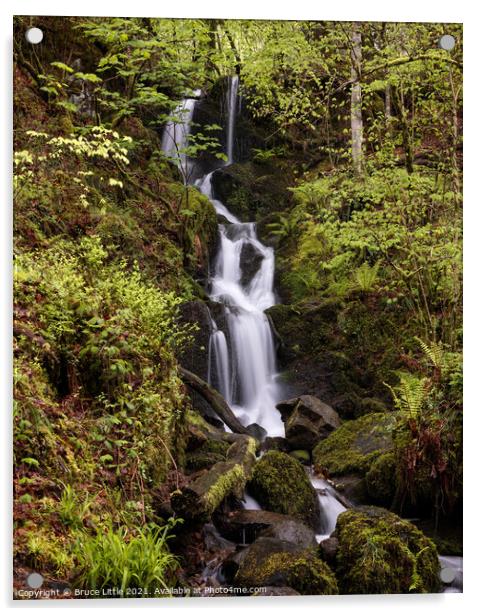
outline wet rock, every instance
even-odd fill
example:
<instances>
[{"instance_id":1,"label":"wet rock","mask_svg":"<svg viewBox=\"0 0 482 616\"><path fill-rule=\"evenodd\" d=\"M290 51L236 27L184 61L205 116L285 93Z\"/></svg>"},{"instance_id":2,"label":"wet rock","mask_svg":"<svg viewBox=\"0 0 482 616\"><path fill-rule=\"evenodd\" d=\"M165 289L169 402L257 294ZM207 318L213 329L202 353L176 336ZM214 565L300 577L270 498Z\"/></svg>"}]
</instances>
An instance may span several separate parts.
<instances>
[{"instance_id":1,"label":"wet rock","mask_svg":"<svg viewBox=\"0 0 482 616\"><path fill-rule=\"evenodd\" d=\"M353 474L338 477L333 481L333 485L337 492L353 505L358 505L366 503L368 498L365 479L365 477Z\"/></svg>"},{"instance_id":2,"label":"wet rock","mask_svg":"<svg viewBox=\"0 0 482 616\"><path fill-rule=\"evenodd\" d=\"M301 463L284 453L276 451L268 451L256 464L248 489L264 508L274 512L286 514L297 518L307 523L316 530L320 523L320 514L319 503L316 492L311 484Z\"/></svg>"},{"instance_id":3,"label":"wet rock","mask_svg":"<svg viewBox=\"0 0 482 616\"><path fill-rule=\"evenodd\" d=\"M278 450L276 451L288 452L290 448L287 440L283 437L267 437L263 442L261 446L261 451Z\"/></svg>"},{"instance_id":4,"label":"wet rock","mask_svg":"<svg viewBox=\"0 0 482 616\"><path fill-rule=\"evenodd\" d=\"M330 537L323 540L319 543L319 547L318 552L321 559L334 568L336 565L336 556L339 544L337 537Z\"/></svg>"},{"instance_id":5,"label":"wet rock","mask_svg":"<svg viewBox=\"0 0 482 616\"><path fill-rule=\"evenodd\" d=\"M269 537L290 542L305 548L316 547L316 539L314 531L298 519L287 515L261 510L242 510L231 513L220 522L219 527L223 535L232 541L242 544L248 544L253 542L259 537Z\"/></svg>"},{"instance_id":6,"label":"wet rock","mask_svg":"<svg viewBox=\"0 0 482 616\"><path fill-rule=\"evenodd\" d=\"M258 424L254 423L252 423L246 427L250 435L257 439L258 441L262 441L266 436L267 432L263 427Z\"/></svg>"},{"instance_id":7,"label":"wet rock","mask_svg":"<svg viewBox=\"0 0 482 616\"><path fill-rule=\"evenodd\" d=\"M235 543L224 538L220 534L216 528L213 524L209 523L204 525L203 530L204 542L207 549L211 551L219 551L230 550L234 551L236 547Z\"/></svg>"},{"instance_id":8,"label":"wet rock","mask_svg":"<svg viewBox=\"0 0 482 616\"><path fill-rule=\"evenodd\" d=\"M338 589L334 574L324 562L314 556L311 550L305 550L296 545L289 542L271 538L263 537L257 540L243 552L239 568L234 579L234 583L245 586L264 586L287 587L292 588L301 594L338 594Z\"/></svg>"},{"instance_id":9,"label":"wet rock","mask_svg":"<svg viewBox=\"0 0 482 616\"><path fill-rule=\"evenodd\" d=\"M383 594L438 592L440 585L440 566L435 544L411 523L384 509L376 507L361 507L343 512L337 519L336 533L339 543L337 555L337 568L342 592L349 594Z\"/></svg>"},{"instance_id":10,"label":"wet rock","mask_svg":"<svg viewBox=\"0 0 482 616\"><path fill-rule=\"evenodd\" d=\"M241 284L246 288L254 276L258 271L265 256L251 243L244 243L243 248L242 246L240 257L241 279Z\"/></svg>"},{"instance_id":11,"label":"wet rock","mask_svg":"<svg viewBox=\"0 0 482 616\"><path fill-rule=\"evenodd\" d=\"M203 380L207 380L209 339L211 334L211 317L209 309L205 302L198 300L183 303L180 308L180 321L185 324L189 324L198 323L199 329L193 333L194 341L193 345L184 345L182 352L178 358L182 366L198 375Z\"/></svg>"},{"instance_id":12,"label":"wet rock","mask_svg":"<svg viewBox=\"0 0 482 616\"><path fill-rule=\"evenodd\" d=\"M340 418L334 409L317 398L309 395L304 395L297 398L280 402L277 406L285 423L285 429L286 437L292 447L298 449L304 449L311 450L317 442L326 437L332 432L340 426Z\"/></svg>"}]
</instances>

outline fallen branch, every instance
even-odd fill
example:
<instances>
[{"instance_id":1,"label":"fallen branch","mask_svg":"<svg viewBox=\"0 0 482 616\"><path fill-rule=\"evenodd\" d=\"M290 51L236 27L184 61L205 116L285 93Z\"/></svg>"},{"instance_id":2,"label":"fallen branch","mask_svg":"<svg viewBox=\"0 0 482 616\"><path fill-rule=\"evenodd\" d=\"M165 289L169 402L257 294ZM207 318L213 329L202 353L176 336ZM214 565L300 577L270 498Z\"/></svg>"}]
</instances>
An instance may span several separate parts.
<instances>
[{"instance_id":1,"label":"fallen branch","mask_svg":"<svg viewBox=\"0 0 482 616\"><path fill-rule=\"evenodd\" d=\"M239 421L220 393L195 374L184 368L179 367L179 373L184 383L193 389L202 396L224 423L235 433L248 435L249 432Z\"/></svg>"}]
</instances>

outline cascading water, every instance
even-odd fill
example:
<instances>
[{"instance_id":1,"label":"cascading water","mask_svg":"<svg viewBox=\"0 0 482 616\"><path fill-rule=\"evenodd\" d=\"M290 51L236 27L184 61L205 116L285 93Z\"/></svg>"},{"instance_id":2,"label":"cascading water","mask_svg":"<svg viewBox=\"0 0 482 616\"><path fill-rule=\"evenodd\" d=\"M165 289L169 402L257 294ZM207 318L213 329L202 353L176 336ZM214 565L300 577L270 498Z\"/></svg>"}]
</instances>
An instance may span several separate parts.
<instances>
[{"instance_id":1,"label":"cascading water","mask_svg":"<svg viewBox=\"0 0 482 616\"><path fill-rule=\"evenodd\" d=\"M213 204L217 212L225 221L219 225L220 243L210 282L210 299L224 305L228 338L212 318L208 358L208 382L218 389L244 425L256 423L263 427L270 436L284 436L284 425L275 404L283 397L277 382L276 355L274 341L269 321L264 311L275 303L273 288L274 270L274 256L273 249L262 244L257 237L255 222L242 222L230 212L222 202L213 197L212 171L195 182L198 188ZM179 104L174 114L174 120L166 125L162 143L163 151L181 166L188 163L182 152L187 145L196 99L188 98ZM318 493L322 512L322 537L328 536L334 528L337 517L345 508L336 497L336 493L327 482L310 474L310 479ZM229 165L234 161L234 141L236 117L238 106L238 75L230 78L226 99L227 118L226 125L226 152ZM243 253L246 249L257 256L257 269L247 280L243 273ZM260 509L259 505L250 495L245 496L245 507Z\"/></svg>"},{"instance_id":2,"label":"cascading water","mask_svg":"<svg viewBox=\"0 0 482 616\"><path fill-rule=\"evenodd\" d=\"M237 74L230 79L227 95L227 109L228 113L227 132L227 145L226 152L228 160L226 164L231 164L233 161L234 137L236 113L238 106L238 94L239 78Z\"/></svg>"},{"instance_id":3,"label":"cascading water","mask_svg":"<svg viewBox=\"0 0 482 616\"><path fill-rule=\"evenodd\" d=\"M182 100L176 107L173 112L172 117L166 124L163 133L161 145L162 151L181 168L186 184L189 180L190 172L190 164L185 152L188 142L195 105L200 94L200 90L195 90L193 98L187 98Z\"/></svg>"},{"instance_id":4,"label":"cascading water","mask_svg":"<svg viewBox=\"0 0 482 616\"><path fill-rule=\"evenodd\" d=\"M244 425L258 423L272 435L284 435L284 428L279 412L275 406L281 396L276 380L277 375L275 345L269 321L264 311L275 303L273 288L274 270L274 254L272 249L263 245L257 237L254 223L242 223L218 200L213 197L211 172L196 182L199 190L211 200L218 214L226 219L226 223L219 226L220 246L214 265L214 271L210 281L210 298L224 305L228 325L229 345L224 333L213 323L210 346L211 355L210 366L211 383L215 382L228 403ZM238 80L237 76L230 79L227 97L227 147L228 165L233 159L234 135L237 106ZM259 267L246 284L242 284L242 255L245 248L251 248L259 257Z\"/></svg>"}]
</instances>

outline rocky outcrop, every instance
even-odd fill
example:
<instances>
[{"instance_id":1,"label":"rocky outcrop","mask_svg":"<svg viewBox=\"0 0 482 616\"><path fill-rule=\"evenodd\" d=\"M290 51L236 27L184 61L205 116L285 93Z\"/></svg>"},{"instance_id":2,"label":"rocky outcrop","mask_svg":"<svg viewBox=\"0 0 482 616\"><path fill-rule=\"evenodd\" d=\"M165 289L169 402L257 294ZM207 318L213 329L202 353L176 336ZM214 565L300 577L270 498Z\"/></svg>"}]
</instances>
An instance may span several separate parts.
<instances>
[{"instance_id":1,"label":"rocky outcrop","mask_svg":"<svg viewBox=\"0 0 482 616\"><path fill-rule=\"evenodd\" d=\"M386 510L375 507L363 507L349 510L338 516L336 534L339 544L336 557L337 563L337 575L342 593L350 594L392 594L413 592L418 593L437 592L440 585L439 573L440 567L437 552L434 543L411 523Z\"/></svg>"},{"instance_id":2,"label":"rocky outcrop","mask_svg":"<svg viewBox=\"0 0 482 616\"><path fill-rule=\"evenodd\" d=\"M292 178L290 169L284 166L280 161L264 163L250 162L231 164L215 171L212 177L212 185L215 198L223 202L230 211L242 221L246 222L256 220L273 212L278 212L288 206L293 196L288 190Z\"/></svg>"},{"instance_id":3,"label":"rocky outcrop","mask_svg":"<svg viewBox=\"0 0 482 616\"><path fill-rule=\"evenodd\" d=\"M328 437L331 432L340 426L340 418L334 409L317 398L309 395L302 395L300 397L280 402L277 407L281 414L282 419L285 423L285 429L286 437L292 449L311 450L317 442Z\"/></svg>"},{"instance_id":4,"label":"rocky outcrop","mask_svg":"<svg viewBox=\"0 0 482 616\"><path fill-rule=\"evenodd\" d=\"M268 451L256 464L249 486L249 491L260 503L267 510L292 516L309 524L312 528L317 529L320 523L320 516L319 503L316 492L311 484L301 463L285 453L274 451Z\"/></svg>"},{"instance_id":5,"label":"rocky outcrop","mask_svg":"<svg viewBox=\"0 0 482 616\"><path fill-rule=\"evenodd\" d=\"M334 537L329 537L321 541L319 545L318 551L320 558L324 561L331 567L336 567L336 557L339 545L339 542L337 538L333 536Z\"/></svg>"}]
</instances>

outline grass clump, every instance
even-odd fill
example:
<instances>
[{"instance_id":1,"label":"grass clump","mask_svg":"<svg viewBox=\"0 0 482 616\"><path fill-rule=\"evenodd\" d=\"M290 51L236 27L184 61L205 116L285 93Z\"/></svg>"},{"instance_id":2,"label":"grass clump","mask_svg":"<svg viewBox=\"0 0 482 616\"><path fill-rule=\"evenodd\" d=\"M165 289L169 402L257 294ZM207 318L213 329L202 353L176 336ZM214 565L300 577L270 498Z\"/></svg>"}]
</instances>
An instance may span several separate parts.
<instances>
[{"instance_id":1,"label":"grass clump","mask_svg":"<svg viewBox=\"0 0 482 616\"><path fill-rule=\"evenodd\" d=\"M122 596L128 596L128 589L142 589L143 596L155 596L158 591L160 595L176 584L176 571L179 565L178 559L169 550L167 540L172 536L168 534L177 521L171 519L164 527L150 524L143 528L138 528L132 536L126 527L99 529L95 535L80 534L74 549L80 568L77 584L81 588L98 590L117 589Z\"/></svg>"}]
</instances>

